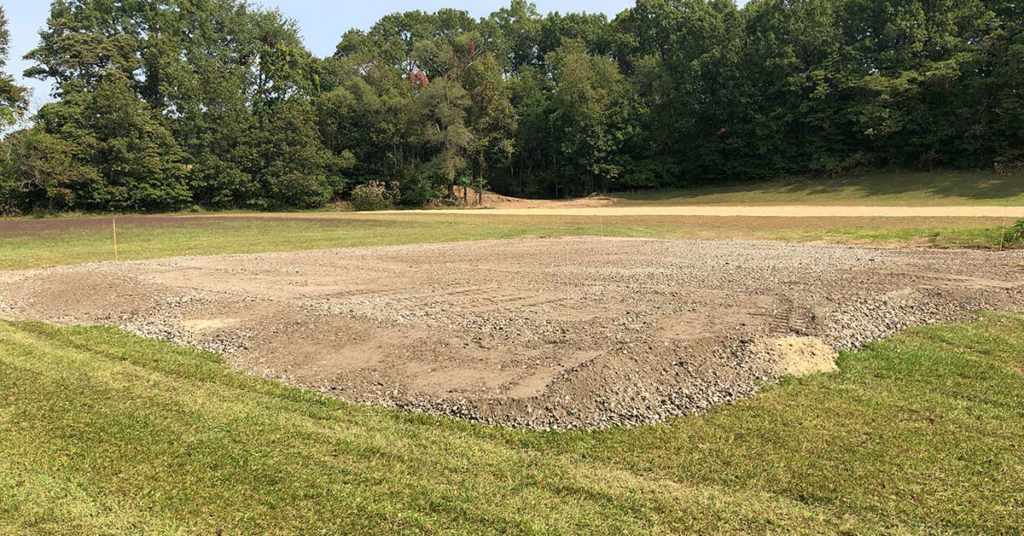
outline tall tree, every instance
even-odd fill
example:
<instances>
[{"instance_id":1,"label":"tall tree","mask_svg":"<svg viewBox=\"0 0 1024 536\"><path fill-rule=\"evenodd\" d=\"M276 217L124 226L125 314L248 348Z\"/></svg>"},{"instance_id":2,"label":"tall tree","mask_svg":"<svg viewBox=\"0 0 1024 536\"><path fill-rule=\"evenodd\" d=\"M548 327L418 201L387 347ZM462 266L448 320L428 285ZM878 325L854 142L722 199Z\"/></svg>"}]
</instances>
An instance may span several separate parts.
<instances>
[{"instance_id":1,"label":"tall tree","mask_svg":"<svg viewBox=\"0 0 1024 536\"><path fill-rule=\"evenodd\" d=\"M447 78L441 78L430 84L416 99L416 106L421 112L420 124L423 130L423 138L434 155L430 162L438 174L448 192L449 199L454 199L457 180L466 171L467 161L474 143L473 133L466 127L466 114L471 102L468 94L458 81Z\"/></svg>"},{"instance_id":2,"label":"tall tree","mask_svg":"<svg viewBox=\"0 0 1024 536\"><path fill-rule=\"evenodd\" d=\"M557 149L558 169L560 177L581 177L582 183L575 186L556 182L556 194L607 190L623 173L619 152L623 141L616 112L625 104L628 86L613 59L588 54L584 42L579 40L569 40L550 54L551 76L554 86L550 119Z\"/></svg>"},{"instance_id":3,"label":"tall tree","mask_svg":"<svg viewBox=\"0 0 1024 536\"><path fill-rule=\"evenodd\" d=\"M119 0L59 0L54 3L39 46L26 56L37 63L26 74L52 80L65 108L46 114L47 121L89 111L87 106L101 90L112 91L108 80L117 80L118 101L138 116L131 122L159 139L159 146L177 145L182 151L168 150L161 170L175 169L174 161L185 165L185 199L214 207L272 207L322 204L341 191L340 171L346 166L323 149L311 103L319 93L318 62L303 46L295 24L274 11L255 10L242 0L159 0L151 3ZM47 129L72 143L91 138L103 139L103 133L88 130L102 126L86 118L78 118ZM153 197L145 192L119 193L121 177L101 165L98 169L108 185L109 208L138 207L138 202L116 201L128 197L141 200ZM176 172L153 180L166 181L166 188L148 190L167 194L166 202L146 201L148 208L162 208L182 203L180 175ZM86 135L73 137L65 125L84 130ZM173 145L162 138L169 131ZM140 105L129 101L129 93ZM285 139L284 133L298 136Z\"/></svg>"},{"instance_id":4,"label":"tall tree","mask_svg":"<svg viewBox=\"0 0 1024 536\"><path fill-rule=\"evenodd\" d=\"M535 5L525 0L511 0L510 5L499 10L482 21L482 31L506 73L518 73L523 67L539 65L541 52L538 46L541 36L544 20Z\"/></svg>"},{"instance_id":5,"label":"tall tree","mask_svg":"<svg viewBox=\"0 0 1024 536\"><path fill-rule=\"evenodd\" d=\"M9 36L8 23L4 9L0 5L0 129L6 128L14 124L26 111L28 102L28 93L27 89L16 84L13 78L5 71L9 55Z\"/></svg>"},{"instance_id":6,"label":"tall tree","mask_svg":"<svg viewBox=\"0 0 1024 536\"><path fill-rule=\"evenodd\" d=\"M95 90L106 75L115 73L136 84L142 83L136 77L143 67L141 42L146 32L146 15L154 13L156 5L142 2L124 2L117 0L53 0L47 26L40 33L40 44L26 55L26 59L34 61L35 65L26 70L26 76L53 81L56 95L62 97L77 92Z\"/></svg>"},{"instance_id":7,"label":"tall tree","mask_svg":"<svg viewBox=\"0 0 1024 536\"><path fill-rule=\"evenodd\" d=\"M470 96L470 104L468 112L468 122L470 130L474 133L474 145L470 150L475 184L482 186L489 175L509 167L516 152L515 133L518 121L516 114L511 102L511 95L503 76L502 68L496 57L490 53L484 53L472 61L466 68L462 78Z\"/></svg>"},{"instance_id":8,"label":"tall tree","mask_svg":"<svg viewBox=\"0 0 1024 536\"><path fill-rule=\"evenodd\" d=\"M45 105L38 115L38 128L71 147L78 165L88 170L78 174L90 180L77 179L70 182L78 189L63 198L74 201L70 208L89 210L108 209L126 211L146 211L178 209L192 201L187 182L187 169L183 161L185 156L173 137L144 101L138 99L128 81L115 74L103 78L92 92L77 92L56 103Z\"/></svg>"}]
</instances>

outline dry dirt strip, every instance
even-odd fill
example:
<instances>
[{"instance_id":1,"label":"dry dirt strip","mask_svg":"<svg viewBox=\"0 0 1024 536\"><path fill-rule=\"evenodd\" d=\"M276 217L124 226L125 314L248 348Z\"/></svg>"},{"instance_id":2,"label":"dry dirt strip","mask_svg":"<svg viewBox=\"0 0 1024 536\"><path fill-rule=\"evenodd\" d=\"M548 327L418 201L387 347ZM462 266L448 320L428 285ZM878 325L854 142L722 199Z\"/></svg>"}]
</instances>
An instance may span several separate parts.
<instances>
[{"instance_id":1,"label":"dry dirt strip","mask_svg":"<svg viewBox=\"0 0 1024 536\"><path fill-rule=\"evenodd\" d=\"M411 213L500 215L569 216L698 216L753 217L819 218L825 217L862 218L885 218L1024 218L1024 207L1016 206L936 206L932 207L868 206L811 206L805 205L749 206L702 205L698 206L630 206L534 208L504 208L473 210L457 210L391 211L386 213Z\"/></svg>"},{"instance_id":2,"label":"dry dirt strip","mask_svg":"<svg viewBox=\"0 0 1024 536\"><path fill-rule=\"evenodd\" d=\"M106 263L21 272L0 272L0 317L116 326L141 334L223 352L236 367L354 401L427 411L505 425L545 429L588 428L649 423L747 397L763 385L787 374L830 369L835 350L856 347L914 325L963 318L983 309L1024 309L1024 252L893 250L769 242L573 238L517 240L172 259L125 263Z\"/></svg>"}]
</instances>

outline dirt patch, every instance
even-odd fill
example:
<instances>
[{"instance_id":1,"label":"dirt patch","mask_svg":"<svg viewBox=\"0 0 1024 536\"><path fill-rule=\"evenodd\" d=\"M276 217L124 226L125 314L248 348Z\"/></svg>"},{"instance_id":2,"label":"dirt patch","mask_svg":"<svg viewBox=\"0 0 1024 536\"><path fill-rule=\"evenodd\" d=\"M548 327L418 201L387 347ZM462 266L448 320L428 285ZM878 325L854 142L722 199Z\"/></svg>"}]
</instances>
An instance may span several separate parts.
<instances>
[{"instance_id":1,"label":"dirt patch","mask_svg":"<svg viewBox=\"0 0 1024 536\"><path fill-rule=\"evenodd\" d=\"M521 209L526 208L584 208L607 207L614 205L617 200L611 197L599 195L593 195L585 197L561 200L528 199L505 196L491 192L486 192L483 198L482 208L502 209L515 208Z\"/></svg>"},{"instance_id":2,"label":"dirt patch","mask_svg":"<svg viewBox=\"0 0 1024 536\"><path fill-rule=\"evenodd\" d=\"M791 336L758 341L754 344L753 351L775 365L776 373L782 376L802 377L817 374L834 372L838 370L836 361L838 357L836 350L819 338Z\"/></svg>"},{"instance_id":3,"label":"dirt patch","mask_svg":"<svg viewBox=\"0 0 1024 536\"><path fill-rule=\"evenodd\" d=\"M465 205L459 208L478 209L518 209L541 208L589 208L613 206L618 200L608 196L596 194L584 197L565 199L535 199L512 197L485 190L482 196L478 197L476 190L471 188L455 187L455 199L461 206L466 199Z\"/></svg>"},{"instance_id":4,"label":"dirt patch","mask_svg":"<svg viewBox=\"0 0 1024 536\"><path fill-rule=\"evenodd\" d=\"M885 337L909 326L964 317L982 309L1018 309L1024 302L1024 252L910 251L764 242L647 240L580 238L544 240L536 239L170 259L130 263L109 263L0 274L0 316L61 322L116 325L136 333L223 352L237 367L354 401L421 410L513 426L559 429L649 423L747 397L763 385L789 373L827 369L825 346L838 351Z\"/></svg>"},{"instance_id":5,"label":"dirt patch","mask_svg":"<svg viewBox=\"0 0 1024 536\"><path fill-rule=\"evenodd\" d=\"M853 206L771 205L765 206L745 205L637 206L608 206L612 201L601 198L595 201L588 200L552 202L551 206L542 204L522 206L512 204L496 206L493 210L470 211L459 209L452 209L421 211L404 211L408 213L422 212L431 213L459 213L499 215L561 216L700 216L725 217L823 218L990 218L1013 219L1024 218L1024 207L1014 206L952 206L920 207L880 206Z\"/></svg>"}]
</instances>

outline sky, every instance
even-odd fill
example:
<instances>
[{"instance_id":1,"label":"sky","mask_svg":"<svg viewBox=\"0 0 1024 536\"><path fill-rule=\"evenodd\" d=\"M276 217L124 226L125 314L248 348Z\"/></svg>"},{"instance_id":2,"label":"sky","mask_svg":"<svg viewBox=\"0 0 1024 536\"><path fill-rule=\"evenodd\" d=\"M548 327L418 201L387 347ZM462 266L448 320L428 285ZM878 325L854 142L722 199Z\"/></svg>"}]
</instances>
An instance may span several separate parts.
<instances>
[{"instance_id":1,"label":"sky","mask_svg":"<svg viewBox=\"0 0 1024 536\"><path fill-rule=\"evenodd\" d=\"M478 18L495 11L508 4L508 0L278 0L260 0L253 3L272 8L277 8L287 16L297 21L307 46L317 56L327 56L332 54L343 33L352 28L367 29L382 16L399 11L419 10L432 11L445 7L463 9ZM21 79L21 74L30 64L21 58L38 43L38 32L45 25L49 9L49 0L0 0L7 14L11 36L11 53L7 69L23 84L33 89L32 112L49 100L50 86L42 81ZM603 12L612 17L634 4L634 0L533 0L541 12Z\"/></svg>"}]
</instances>

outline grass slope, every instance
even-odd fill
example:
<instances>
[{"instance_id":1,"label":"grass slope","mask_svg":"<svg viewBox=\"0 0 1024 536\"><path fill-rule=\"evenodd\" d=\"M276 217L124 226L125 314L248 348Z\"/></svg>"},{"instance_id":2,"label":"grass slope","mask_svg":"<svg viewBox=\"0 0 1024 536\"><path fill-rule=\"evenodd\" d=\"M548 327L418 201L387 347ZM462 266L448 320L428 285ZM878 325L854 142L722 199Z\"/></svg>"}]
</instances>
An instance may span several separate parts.
<instances>
[{"instance_id":1,"label":"grass slope","mask_svg":"<svg viewBox=\"0 0 1024 536\"><path fill-rule=\"evenodd\" d=\"M850 175L832 179L799 177L752 183L738 183L720 186L634 193L620 196L619 203L627 205L683 205L706 204L755 205L859 205L882 206L940 206L973 205L1024 206L1024 174L996 175L986 171L946 171L927 172L892 171Z\"/></svg>"},{"instance_id":2,"label":"grass slope","mask_svg":"<svg viewBox=\"0 0 1024 536\"><path fill-rule=\"evenodd\" d=\"M494 429L438 418L358 407L237 373L212 355L145 340L106 328L59 328L31 323L0 323L0 533L57 534L223 534L570 533L620 534L733 533L1020 533L1024 528L1024 322L1021 316L991 316L972 324L920 329L841 358L841 373L789 381L754 399L702 416L678 419L662 426L595 433L543 434Z\"/></svg>"},{"instance_id":3,"label":"grass slope","mask_svg":"<svg viewBox=\"0 0 1024 536\"><path fill-rule=\"evenodd\" d=\"M994 247L1000 244L1005 226L1013 222L987 219L842 218L625 217L441 215L406 214L388 215L339 215L328 218L302 219L301 215L284 218L224 218L140 217L124 218L118 223L120 260L135 260L174 256L269 252L326 248L531 237L598 236L659 238L746 239L777 239L882 245L912 244L939 247ZM114 259L109 218L64 218L51 220L12 219L0 220L0 270L36 268Z\"/></svg>"}]
</instances>

